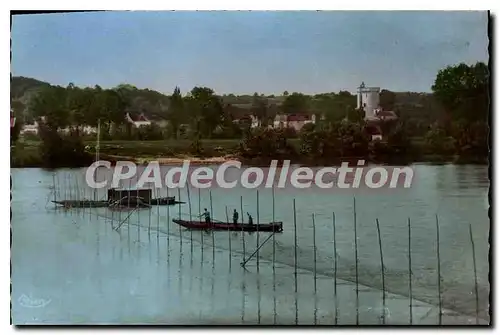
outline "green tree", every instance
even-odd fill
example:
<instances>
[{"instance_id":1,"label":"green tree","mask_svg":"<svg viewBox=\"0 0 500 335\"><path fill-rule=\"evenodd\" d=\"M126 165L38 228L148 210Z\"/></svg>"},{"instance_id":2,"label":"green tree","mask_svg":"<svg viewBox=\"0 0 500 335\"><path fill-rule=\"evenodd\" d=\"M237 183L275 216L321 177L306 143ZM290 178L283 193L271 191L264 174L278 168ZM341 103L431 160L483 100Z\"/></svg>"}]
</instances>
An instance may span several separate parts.
<instances>
[{"instance_id":1,"label":"green tree","mask_svg":"<svg viewBox=\"0 0 500 335\"><path fill-rule=\"evenodd\" d=\"M488 113L489 103L489 73L487 65L481 62L479 62L474 65L468 65L464 63L447 67L439 71L432 87L435 96L443 106L450 117L455 120L464 119L469 122L480 121L486 121Z\"/></svg>"},{"instance_id":2,"label":"green tree","mask_svg":"<svg viewBox=\"0 0 500 335\"><path fill-rule=\"evenodd\" d=\"M303 113L309 111L309 107L310 98L302 93L295 92L290 95L288 95L283 103L282 108L285 114Z\"/></svg>"},{"instance_id":3,"label":"green tree","mask_svg":"<svg viewBox=\"0 0 500 335\"><path fill-rule=\"evenodd\" d=\"M20 119L18 118L17 118L13 127L10 128L10 145L13 146L17 141L19 137L21 129L22 129L22 123Z\"/></svg>"},{"instance_id":4,"label":"green tree","mask_svg":"<svg viewBox=\"0 0 500 335\"><path fill-rule=\"evenodd\" d=\"M400 154L404 154L410 151L411 147L411 142L408 137L406 126L403 122L399 122L392 127L391 127L387 137L387 142L388 146L392 149L394 153Z\"/></svg>"},{"instance_id":5,"label":"green tree","mask_svg":"<svg viewBox=\"0 0 500 335\"><path fill-rule=\"evenodd\" d=\"M88 108L83 91L79 88L75 87L71 82L66 89L66 108L68 112L69 123L75 126L76 132L78 135L80 132L80 128L86 124L85 116Z\"/></svg>"},{"instance_id":6,"label":"green tree","mask_svg":"<svg viewBox=\"0 0 500 335\"><path fill-rule=\"evenodd\" d=\"M389 111L393 111L395 107L396 99L396 95L394 92L384 89L380 92L380 107L384 110Z\"/></svg>"},{"instance_id":7,"label":"green tree","mask_svg":"<svg viewBox=\"0 0 500 335\"><path fill-rule=\"evenodd\" d=\"M33 112L37 119L45 118L45 123L49 128L56 130L60 128L64 128L69 125L70 121L68 110L66 104L66 90L61 87L44 87L34 98L30 100L30 108Z\"/></svg>"},{"instance_id":8,"label":"green tree","mask_svg":"<svg viewBox=\"0 0 500 335\"><path fill-rule=\"evenodd\" d=\"M364 118L364 113L365 113L363 109L356 109L349 106L347 106L346 109L346 116L349 122L361 124L363 122Z\"/></svg>"},{"instance_id":9,"label":"green tree","mask_svg":"<svg viewBox=\"0 0 500 335\"><path fill-rule=\"evenodd\" d=\"M169 120L174 138L178 138L179 127L184 119L184 102L179 87L175 87L174 91L170 98L170 102L167 114L167 119Z\"/></svg>"},{"instance_id":10,"label":"green tree","mask_svg":"<svg viewBox=\"0 0 500 335\"><path fill-rule=\"evenodd\" d=\"M205 137L211 138L213 133L216 129L224 124L225 118L222 104L219 97L217 97L212 89L205 87L194 87L191 91L189 96L186 100L188 107L190 116L193 124L198 128L200 133Z\"/></svg>"},{"instance_id":11,"label":"green tree","mask_svg":"<svg viewBox=\"0 0 500 335\"><path fill-rule=\"evenodd\" d=\"M269 118L268 111L268 103L266 98L259 96L256 92L253 97L252 106L252 115L254 115L259 121L262 126L267 126L268 116Z\"/></svg>"}]
</instances>

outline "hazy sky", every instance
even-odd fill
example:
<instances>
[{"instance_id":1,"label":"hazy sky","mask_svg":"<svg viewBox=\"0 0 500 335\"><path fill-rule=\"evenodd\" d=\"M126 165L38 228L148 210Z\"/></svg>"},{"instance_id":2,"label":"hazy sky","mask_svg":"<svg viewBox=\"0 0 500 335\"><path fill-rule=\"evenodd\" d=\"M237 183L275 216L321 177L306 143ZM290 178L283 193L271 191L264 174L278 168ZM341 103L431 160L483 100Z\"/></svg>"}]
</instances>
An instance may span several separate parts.
<instances>
[{"instance_id":1,"label":"hazy sky","mask_svg":"<svg viewBox=\"0 0 500 335\"><path fill-rule=\"evenodd\" d=\"M183 93L195 86L209 86L219 93L281 93L285 90L312 93L345 90L354 92L361 82L397 91L429 91L438 70L447 65L462 62L488 61L487 12L101 12L96 13L41 14L14 17L12 23L12 74L35 78L64 86L71 82L78 86L99 85L107 88L123 83L170 93L177 84Z\"/></svg>"}]
</instances>

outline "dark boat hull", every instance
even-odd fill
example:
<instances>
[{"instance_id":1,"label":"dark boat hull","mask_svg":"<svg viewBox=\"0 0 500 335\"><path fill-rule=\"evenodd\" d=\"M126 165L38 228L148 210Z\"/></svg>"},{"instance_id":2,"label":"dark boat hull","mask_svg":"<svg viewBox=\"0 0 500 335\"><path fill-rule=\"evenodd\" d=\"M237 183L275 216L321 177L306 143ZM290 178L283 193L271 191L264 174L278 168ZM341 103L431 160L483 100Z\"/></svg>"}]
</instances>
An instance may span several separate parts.
<instances>
[{"instance_id":1,"label":"dark boat hull","mask_svg":"<svg viewBox=\"0 0 500 335\"><path fill-rule=\"evenodd\" d=\"M177 201L175 200L175 196L171 197L165 197L153 199L151 199L151 205L159 206L164 205L174 205L180 203ZM181 203L183 203L184 202L179 202Z\"/></svg>"},{"instance_id":2,"label":"dark boat hull","mask_svg":"<svg viewBox=\"0 0 500 335\"><path fill-rule=\"evenodd\" d=\"M64 200L60 201L51 201L54 203L62 206L68 208L97 208L108 207L109 203L106 201L81 200L80 200Z\"/></svg>"},{"instance_id":3,"label":"dark boat hull","mask_svg":"<svg viewBox=\"0 0 500 335\"><path fill-rule=\"evenodd\" d=\"M51 201L54 203L62 206L68 208L92 208L115 207L119 206L122 207L129 207L131 208L170 205L182 204L185 202L179 202L175 200L175 197L166 197L154 199L151 199L151 203L147 203L138 198L130 197L130 199L126 198L115 201L109 201L101 200L97 201L91 200L71 200Z\"/></svg>"},{"instance_id":4,"label":"dark boat hull","mask_svg":"<svg viewBox=\"0 0 500 335\"><path fill-rule=\"evenodd\" d=\"M247 224L242 224L226 223L216 222L209 224L203 221L190 221L177 219L173 219L173 222L190 229L209 230L239 231L254 232L282 232L282 222L274 222L266 224L255 224L251 225Z\"/></svg>"}]
</instances>

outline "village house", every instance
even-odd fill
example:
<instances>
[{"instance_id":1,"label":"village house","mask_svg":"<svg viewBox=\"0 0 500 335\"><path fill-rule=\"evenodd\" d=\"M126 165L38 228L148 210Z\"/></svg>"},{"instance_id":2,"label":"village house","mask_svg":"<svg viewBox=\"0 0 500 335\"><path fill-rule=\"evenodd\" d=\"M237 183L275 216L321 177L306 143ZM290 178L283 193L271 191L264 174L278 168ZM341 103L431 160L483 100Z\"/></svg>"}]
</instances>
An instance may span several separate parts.
<instances>
[{"instance_id":1,"label":"village house","mask_svg":"<svg viewBox=\"0 0 500 335\"><path fill-rule=\"evenodd\" d=\"M130 113L126 113L125 118L127 122L132 124L137 128L141 127L142 126L150 126L152 122L142 113L138 115L131 115Z\"/></svg>"},{"instance_id":2,"label":"village house","mask_svg":"<svg viewBox=\"0 0 500 335\"><path fill-rule=\"evenodd\" d=\"M20 134L38 134L38 122L35 121L33 124L27 124L23 125L22 129L20 130Z\"/></svg>"},{"instance_id":3,"label":"village house","mask_svg":"<svg viewBox=\"0 0 500 335\"><path fill-rule=\"evenodd\" d=\"M249 124L251 128L256 128L261 126L261 120L260 120L255 116L251 114L247 114L249 115L245 115L237 119L234 119L233 122L241 125L244 124Z\"/></svg>"},{"instance_id":4,"label":"village house","mask_svg":"<svg viewBox=\"0 0 500 335\"><path fill-rule=\"evenodd\" d=\"M287 128L292 128L298 132L307 124L316 124L316 117L313 113L312 115L304 113L296 114L288 114L290 115L282 114L277 114L273 122L272 127L276 129Z\"/></svg>"},{"instance_id":5,"label":"village house","mask_svg":"<svg viewBox=\"0 0 500 335\"><path fill-rule=\"evenodd\" d=\"M38 135L39 125L37 121L33 121L35 122L32 124L25 124L20 131L20 134L31 134ZM80 132L84 134L93 134L97 133L97 128L91 126L85 125L81 127L80 128ZM60 132L65 133L67 133L66 134L70 132L70 127L66 127L62 129L60 129ZM42 115L41 119L44 120L44 118Z\"/></svg>"}]
</instances>

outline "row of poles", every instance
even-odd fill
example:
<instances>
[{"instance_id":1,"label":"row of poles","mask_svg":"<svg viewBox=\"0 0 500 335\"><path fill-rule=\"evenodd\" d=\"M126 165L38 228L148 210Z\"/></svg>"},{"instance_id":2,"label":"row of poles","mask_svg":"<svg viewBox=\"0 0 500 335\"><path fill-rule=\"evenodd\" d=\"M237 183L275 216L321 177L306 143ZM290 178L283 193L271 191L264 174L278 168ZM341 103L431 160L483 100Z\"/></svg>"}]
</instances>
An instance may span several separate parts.
<instances>
[{"instance_id":1,"label":"row of poles","mask_svg":"<svg viewBox=\"0 0 500 335\"><path fill-rule=\"evenodd\" d=\"M275 279L276 251L276 236L273 232L261 243L258 229L260 221L259 204L259 191L256 190L256 207L257 230L255 251L249 257L245 258L247 253L245 239L245 232L241 231L243 261L239 264L244 267L254 256L256 260L256 267L259 272L260 260L259 250L272 238L272 257L273 277ZM353 197L353 219L355 266L356 325L359 325L359 267L356 199ZM437 324L442 325L442 304L440 238L439 219L435 214L436 242L438 307L439 311ZM379 218L375 222L378 239L380 261L382 292L382 313L381 320L384 325L386 321L386 307L387 293L385 279L385 269ZM408 273L409 323L413 324L412 252L411 243L411 220L409 217L407 221L408 237ZM338 320L337 260L338 256L337 248L336 217L333 211L332 216L333 238L333 264L335 315L335 325ZM294 261L294 291L298 294L298 252L296 202L293 198ZM475 249L471 225L469 223L469 233L472 250L472 256L474 277L476 323L479 324L479 309L478 286ZM317 294L317 257L316 234L315 213L311 216L313 232L313 261L314 293ZM123 220L120 210L118 218L114 218L114 211L110 211L112 223L116 220L120 223L114 228L117 232L126 221L128 228L128 232L130 236L130 216L139 209L134 207ZM83 190L84 200L86 193L86 188L80 189L76 179L76 193L72 192L71 184L66 175L63 185L64 195L72 198L73 194L80 195ZM170 231L170 206L166 206L167 226L166 237L169 245ZM190 188L188 184L187 191L189 214L189 221L193 220ZM229 269L231 266L233 253L230 231L228 229L229 261ZM61 197L60 189L56 187L56 178L53 174L53 192L54 200ZM213 230L211 235L212 243L212 264L215 268L215 240ZM178 217L182 220L181 197L180 187L178 193ZM156 228L158 239L160 232L160 209L157 205L157 219ZM275 222L275 195L273 187L272 192L272 221ZM204 234L201 233L201 260L203 263L204 243ZM201 213L201 190L198 188L198 213ZM212 192L209 190L209 205L213 217L213 207ZM151 215L153 208L149 206L149 214L148 235L151 231ZM183 230L179 224L180 247L182 251ZM193 252L193 231L190 229L190 240L191 252ZM240 208L242 215L242 225L243 223L243 197L240 195ZM137 231L140 239L140 222L138 214ZM154 189L155 198L161 194L158 189ZM226 219L229 223L228 210L226 205ZM169 198L169 188L166 188L167 196ZM275 283L273 278L273 290L275 290Z\"/></svg>"}]
</instances>

